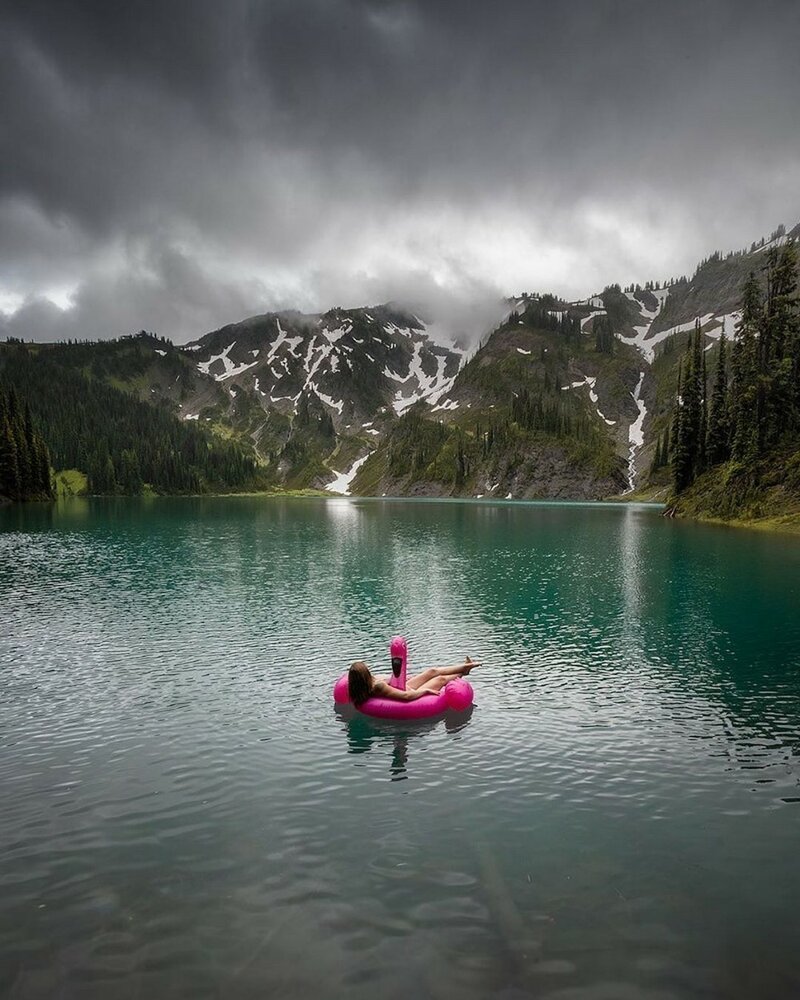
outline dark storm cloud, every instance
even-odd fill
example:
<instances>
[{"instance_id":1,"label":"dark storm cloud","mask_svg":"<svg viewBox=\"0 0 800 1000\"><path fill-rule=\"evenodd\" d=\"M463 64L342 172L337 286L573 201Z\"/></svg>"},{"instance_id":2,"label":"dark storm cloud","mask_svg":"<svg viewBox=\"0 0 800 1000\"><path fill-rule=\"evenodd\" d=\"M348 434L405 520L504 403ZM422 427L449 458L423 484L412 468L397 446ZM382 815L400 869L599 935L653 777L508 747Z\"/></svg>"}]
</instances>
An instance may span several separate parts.
<instances>
[{"instance_id":1,"label":"dark storm cloud","mask_svg":"<svg viewBox=\"0 0 800 1000\"><path fill-rule=\"evenodd\" d=\"M335 0L277 2L53 3L0 3L0 308L19 307L5 328L25 336L110 335L145 326L182 339L264 307L294 305L308 309L402 297L439 305L446 299L486 303L523 286L584 294L611 280L645 279L685 270L710 249L741 245L781 221L796 222L800 155L798 119L800 4L772 3L375 3ZM46 296L72 309L54 311Z\"/></svg>"}]
</instances>

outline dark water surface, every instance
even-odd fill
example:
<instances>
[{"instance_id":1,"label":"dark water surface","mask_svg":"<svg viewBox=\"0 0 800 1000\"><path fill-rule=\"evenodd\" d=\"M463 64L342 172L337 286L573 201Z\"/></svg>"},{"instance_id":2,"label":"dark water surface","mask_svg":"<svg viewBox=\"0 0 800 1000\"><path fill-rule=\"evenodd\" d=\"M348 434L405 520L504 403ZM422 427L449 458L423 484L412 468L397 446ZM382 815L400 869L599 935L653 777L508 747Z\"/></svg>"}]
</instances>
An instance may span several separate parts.
<instances>
[{"instance_id":1,"label":"dark water surface","mask_svg":"<svg viewBox=\"0 0 800 1000\"><path fill-rule=\"evenodd\" d=\"M227 499L84 501L0 510L0 994L16 998L306 997L403 998L779 998L800 996L800 541L667 521L651 509L516 504L231 498ZM331 684L352 657L388 667L388 638L397 631L408 635L413 666L482 657L473 714L409 726L340 717L332 706Z\"/></svg>"}]
</instances>

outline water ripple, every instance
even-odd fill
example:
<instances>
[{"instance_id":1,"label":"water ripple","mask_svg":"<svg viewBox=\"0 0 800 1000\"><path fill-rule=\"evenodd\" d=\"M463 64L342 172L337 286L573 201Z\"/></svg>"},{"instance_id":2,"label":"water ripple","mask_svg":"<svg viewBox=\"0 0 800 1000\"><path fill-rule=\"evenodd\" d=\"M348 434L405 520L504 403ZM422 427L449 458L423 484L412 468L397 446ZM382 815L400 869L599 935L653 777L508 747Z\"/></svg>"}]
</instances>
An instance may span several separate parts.
<instances>
[{"instance_id":1,"label":"water ripple","mask_svg":"<svg viewBox=\"0 0 800 1000\"><path fill-rule=\"evenodd\" d=\"M491 504L230 500L88 502L0 513L0 950L0 991L14 997L201 996L428 996L693 997L796 994L800 981L790 959L798 936L796 847L800 824L800 546L666 522L646 510ZM407 726L383 723L331 706L331 681L356 656L386 670L388 637L397 630L409 636L413 668L479 655L474 712Z\"/></svg>"}]
</instances>

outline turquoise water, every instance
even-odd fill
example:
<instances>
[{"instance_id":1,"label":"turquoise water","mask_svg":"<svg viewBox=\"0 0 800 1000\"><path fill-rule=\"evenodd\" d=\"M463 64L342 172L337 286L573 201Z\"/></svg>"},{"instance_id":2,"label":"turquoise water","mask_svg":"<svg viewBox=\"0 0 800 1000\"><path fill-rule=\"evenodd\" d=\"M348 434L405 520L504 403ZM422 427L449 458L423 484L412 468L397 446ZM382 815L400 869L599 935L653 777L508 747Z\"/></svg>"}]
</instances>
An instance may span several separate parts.
<instances>
[{"instance_id":1,"label":"turquoise water","mask_svg":"<svg viewBox=\"0 0 800 1000\"><path fill-rule=\"evenodd\" d=\"M800 541L664 520L652 508L489 503L222 498L90 501L0 509L0 994L16 998L235 997L556 997L560 998L787 997L800 994ZM409 637L412 668L480 656L474 712L410 727L336 714L330 697L333 680L353 657L387 667L389 638L397 631Z\"/></svg>"}]
</instances>

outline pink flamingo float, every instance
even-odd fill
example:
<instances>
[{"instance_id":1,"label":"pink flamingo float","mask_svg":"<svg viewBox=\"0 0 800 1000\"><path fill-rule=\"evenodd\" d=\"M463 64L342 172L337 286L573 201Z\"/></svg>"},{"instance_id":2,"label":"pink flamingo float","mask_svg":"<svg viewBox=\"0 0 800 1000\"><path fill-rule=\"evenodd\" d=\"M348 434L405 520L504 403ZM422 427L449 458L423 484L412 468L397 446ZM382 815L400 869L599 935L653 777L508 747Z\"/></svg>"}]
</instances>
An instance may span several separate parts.
<instances>
[{"instance_id":1,"label":"pink flamingo float","mask_svg":"<svg viewBox=\"0 0 800 1000\"><path fill-rule=\"evenodd\" d=\"M413 701L404 702L380 697L370 697L357 709L363 713L378 718L405 720L428 718L443 713L448 709L465 711L473 702L473 689L470 683L461 677L453 677L439 693L427 693ZM406 638L396 635L390 642L390 651L392 670L388 683L399 690L406 690L408 652ZM339 677L334 686L334 701L338 704L350 703L347 671Z\"/></svg>"}]
</instances>

